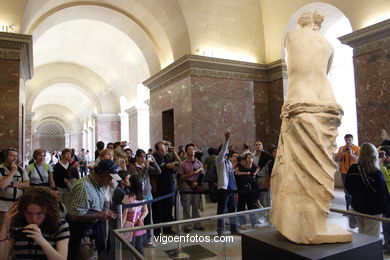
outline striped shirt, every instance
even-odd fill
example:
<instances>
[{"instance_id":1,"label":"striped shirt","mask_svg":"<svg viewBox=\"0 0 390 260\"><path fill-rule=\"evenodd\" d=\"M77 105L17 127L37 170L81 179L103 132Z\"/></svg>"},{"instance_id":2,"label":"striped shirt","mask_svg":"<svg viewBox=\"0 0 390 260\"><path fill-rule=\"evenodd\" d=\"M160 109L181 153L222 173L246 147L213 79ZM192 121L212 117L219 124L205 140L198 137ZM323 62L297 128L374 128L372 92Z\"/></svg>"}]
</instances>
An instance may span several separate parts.
<instances>
[{"instance_id":1,"label":"striped shirt","mask_svg":"<svg viewBox=\"0 0 390 260\"><path fill-rule=\"evenodd\" d=\"M28 238L24 236L14 237L15 243L13 247L13 255L16 257L13 259L47 259L45 254L41 247L35 244L33 240ZM70 236L68 223L64 220L61 220L58 232L55 234L43 234L43 236L49 243L54 248L56 248L56 243L61 240L68 239Z\"/></svg>"}]
</instances>

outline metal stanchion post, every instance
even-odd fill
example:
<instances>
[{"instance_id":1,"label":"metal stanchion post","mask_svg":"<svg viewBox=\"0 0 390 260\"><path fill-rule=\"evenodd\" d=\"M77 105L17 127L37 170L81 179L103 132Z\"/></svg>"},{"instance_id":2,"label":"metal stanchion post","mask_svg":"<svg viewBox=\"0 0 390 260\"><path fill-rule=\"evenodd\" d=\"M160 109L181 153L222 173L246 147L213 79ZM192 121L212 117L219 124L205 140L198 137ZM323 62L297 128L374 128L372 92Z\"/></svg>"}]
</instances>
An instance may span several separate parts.
<instances>
[{"instance_id":1,"label":"metal stanchion post","mask_svg":"<svg viewBox=\"0 0 390 260\"><path fill-rule=\"evenodd\" d=\"M118 260L122 260L122 242L118 239L115 236L115 259ZM122 228L123 224L122 219L122 204L119 204L117 209L118 214L117 221L117 227L118 229Z\"/></svg>"},{"instance_id":2,"label":"metal stanchion post","mask_svg":"<svg viewBox=\"0 0 390 260\"><path fill-rule=\"evenodd\" d=\"M150 224L153 225L153 217L152 204L149 200L148 202L149 211L150 217ZM154 243L156 242L154 236L154 230L152 227L150 230L151 238L151 242Z\"/></svg>"},{"instance_id":3,"label":"metal stanchion post","mask_svg":"<svg viewBox=\"0 0 390 260\"><path fill-rule=\"evenodd\" d=\"M173 259L189 259L190 256L186 253L182 251L181 242L181 238L180 240L179 238L178 246L176 252L176 253L173 257ZM180 193L178 190L175 197L175 210L176 220L180 220ZM181 232L181 226L179 225L177 225L177 235L179 236L180 239Z\"/></svg>"}]
</instances>

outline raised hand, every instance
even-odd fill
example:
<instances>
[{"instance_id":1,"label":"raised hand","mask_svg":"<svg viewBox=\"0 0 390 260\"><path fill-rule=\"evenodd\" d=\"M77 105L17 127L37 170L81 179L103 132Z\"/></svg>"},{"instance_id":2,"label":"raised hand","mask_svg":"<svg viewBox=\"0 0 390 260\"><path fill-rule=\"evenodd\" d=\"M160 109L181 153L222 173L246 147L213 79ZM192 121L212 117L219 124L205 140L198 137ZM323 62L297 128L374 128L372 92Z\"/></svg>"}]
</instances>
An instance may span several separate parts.
<instances>
[{"instance_id":1,"label":"raised hand","mask_svg":"<svg viewBox=\"0 0 390 260\"><path fill-rule=\"evenodd\" d=\"M228 140L230 139L231 133L230 129L226 129L225 134L225 139Z\"/></svg>"}]
</instances>

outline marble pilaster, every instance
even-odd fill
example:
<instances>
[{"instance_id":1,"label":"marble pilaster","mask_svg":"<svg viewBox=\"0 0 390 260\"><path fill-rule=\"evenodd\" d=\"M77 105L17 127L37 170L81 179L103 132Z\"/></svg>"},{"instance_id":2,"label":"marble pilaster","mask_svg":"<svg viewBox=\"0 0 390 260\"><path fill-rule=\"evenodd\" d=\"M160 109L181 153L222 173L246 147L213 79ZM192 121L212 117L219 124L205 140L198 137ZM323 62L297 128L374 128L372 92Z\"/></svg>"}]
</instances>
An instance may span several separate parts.
<instances>
[{"instance_id":1,"label":"marble pilaster","mask_svg":"<svg viewBox=\"0 0 390 260\"><path fill-rule=\"evenodd\" d=\"M89 127L87 130L87 135L88 133L87 140L87 144L88 142L87 148L89 151L91 156L95 155L93 153L95 149L94 134L94 129L93 127ZM93 159L95 158L90 157Z\"/></svg>"},{"instance_id":2,"label":"marble pilaster","mask_svg":"<svg viewBox=\"0 0 390 260\"><path fill-rule=\"evenodd\" d=\"M110 142L113 142L120 141L120 117L116 114L96 114L91 118L93 118L95 129L95 142L99 141L103 141L106 144Z\"/></svg>"},{"instance_id":3,"label":"marble pilaster","mask_svg":"<svg viewBox=\"0 0 390 260\"><path fill-rule=\"evenodd\" d=\"M32 63L32 37L28 35L0 32L0 85L1 89L0 96L0 147L5 148L13 147L19 150L20 159L24 158L24 128L23 130L24 122L23 105L25 101L20 99L22 88L20 79L27 80L31 78L33 66Z\"/></svg>"},{"instance_id":4,"label":"marble pilaster","mask_svg":"<svg viewBox=\"0 0 390 260\"><path fill-rule=\"evenodd\" d=\"M74 148L76 151L77 154L81 149L82 147L82 132L80 131L69 131L69 148Z\"/></svg>"},{"instance_id":5,"label":"marble pilaster","mask_svg":"<svg viewBox=\"0 0 390 260\"><path fill-rule=\"evenodd\" d=\"M88 149L87 147L88 143L87 138L88 140L88 133L86 129L85 129L81 131L82 137L82 143L81 148Z\"/></svg>"},{"instance_id":6,"label":"marble pilaster","mask_svg":"<svg viewBox=\"0 0 390 260\"><path fill-rule=\"evenodd\" d=\"M139 148L146 150L150 148L149 139L149 109L147 105L140 105L134 106L126 110L127 115L128 113L129 131L129 139L128 144L131 149L135 152Z\"/></svg>"},{"instance_id":7,"label":"marble pilaster","mask_svg":"<svg viewBox=\"0 0 390 260\"><path fill-rule=\"evenodd\" d=\"M123 113L118 113L118 115L120 118L121 125L120 134L120 140L123 141L128 141L129 139L129 114L125 112L121 112Z\"/></svg>"},{"instance_id":8,"label":"marble pilaster","mask_svg":"<svg viewBox=\"0 0 390 260\"><path fill-rule=\"evenodd\" d=\"M370 142L376 145L380 145L384 139L390 137L390 128L388 123L388 119L390 108L390 47L390 19L351 33L340 38L341 42L350 46L354 49L354 57L353 57L355 76L357 112L359 142Z\"/></svg>"},{"instance_id":9,"label":"marble pilaster","mask_svg":"<svg viewBox=\"0 0 390 260\"><path fill-rule=\"evenodd\" d=\"M25 148L24 146L25 153L25 157L30 158L32 157L33 147L33 140L32 125L32 121L35 113L31 112L30 113L26 112L25 115L25 143L24 141Z\"/></svg>"}]
</instances>

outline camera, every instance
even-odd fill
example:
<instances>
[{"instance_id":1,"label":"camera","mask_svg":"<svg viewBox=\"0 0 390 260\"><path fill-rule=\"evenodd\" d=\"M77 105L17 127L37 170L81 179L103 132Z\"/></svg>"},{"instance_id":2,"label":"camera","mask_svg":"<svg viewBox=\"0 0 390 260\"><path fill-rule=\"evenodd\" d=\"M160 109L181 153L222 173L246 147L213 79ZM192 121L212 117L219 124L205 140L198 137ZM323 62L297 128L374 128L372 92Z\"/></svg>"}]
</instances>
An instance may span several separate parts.
<instances>
[{"instance_id":1,"label":"camera","mask_svg":"<svg viewBox=\"0 0 390 260\"><path fill-rule=\"evenodd\" d=\"M349 145L347 148L346 146L346 151L349 151L350 149Z\"/></svg>"},{"instance_id":2,"label":"camera","mask_svg":"<svg viewBox=\"0 0 390 260\"><path fill-rule=\"evenodd\" d=\"M25 230L25 227L12 227L10 231L11 232L11 236L16 240L24 240L26 239L26 235L23 231Z\"/></svg>"}]
</instances>

